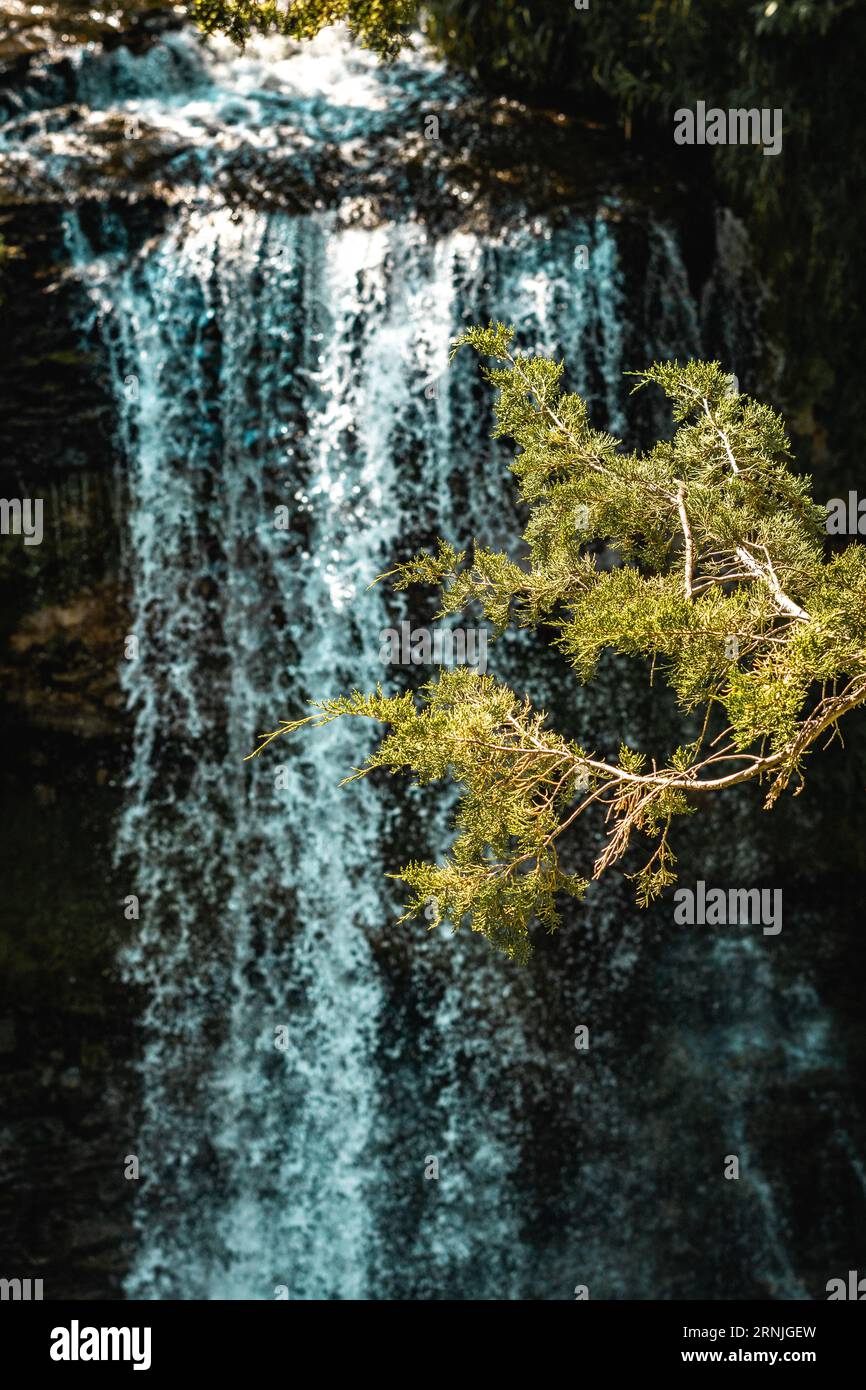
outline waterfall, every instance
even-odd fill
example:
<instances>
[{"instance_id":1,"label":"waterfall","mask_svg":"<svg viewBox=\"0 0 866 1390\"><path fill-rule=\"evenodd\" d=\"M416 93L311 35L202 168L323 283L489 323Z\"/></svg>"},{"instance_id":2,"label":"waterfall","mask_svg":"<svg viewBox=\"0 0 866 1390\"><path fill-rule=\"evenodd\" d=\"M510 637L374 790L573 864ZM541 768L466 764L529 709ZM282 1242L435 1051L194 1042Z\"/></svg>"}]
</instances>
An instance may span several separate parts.
<instances>
[{"instance_id":1,"label":"waterfall","mask_svg":"<svg viewBox=\"0 0 866 1390\"><path fill-rule=\"evenodd\" d=\"M243 764L257 733L311 697L383 680L378 633L390 621L383 589L366 589L417 527L461 539L473 528L500 530L511 506L507 476L490 467L489 413L475 409L475 364L446 368L450 339L495 302L549 347L597 337L611 415L619 399L616 274L585 282L573 250L530 231L486 245L465 234L435 242L417 225L342 230L331 220L222 212L190 214L136 257L97 257L73 223L68 238L110 347L122 423L129 526L126 558L138 651L122 672L136 732L118 854L141 901L141 925L125 959L129 978L147 986L141 1254L129 1292L145 1296L270 1297L283 1284L293 1297L362 1297L373 1292L372 1269L394 1260L381 1226L392 1130L387 1069L379 1045L386 1000L376 963L376 945L392 933L395 904L387 888L382 799L367 782L342 791L337 782L359 760L365 734L343 726L275 748L274 756ZM507 1115L479 1127L470 1113L507 1058L524 1061L530 1052L516 1015L507 1042L485 1059L485 1001L502 993L508 969L476 941L425 941L422 937L412 975L430 1002L429 1032L446 1055L460 1038L482 1076L436 1061L437 1088L414 1151L397 1157L403 1181L439 1183L417 1218L416 1247L424 1263L465 1266L474 1239L489 1259L491 1229L469 1220L478 1203L498 1202L519 1162ZM498 1219L500 1260L512 1266L519 1243L512 1209ZM605 221L573 231L615 261ZM422 1178L428 1157L440 1162L439 1180Z\"/></svg>"},{"instance_id":2,"label":"waterfall","mask_svg":"<svg viewBox=\"0 0 866 1390\"><path fill-rule=\"evenodd\" d=\"M253 44L244 56L176 34L145 55L79 56L79 99L194 144L149 235L123 210L66 214L67 252L89 306L80 328L107 353L118 414L117 485L125 507L124 566L131 616L121 676L134 732L116 858L125 891L141 901L121 967L141 997L143 1124L129 1143L141 1162L130 1298L568 1298L581 1282L597 1297L669 1297L672 1285L658 1249L665 1192L652 1147L657 1118L642 1100L648 1054L625 1033L629 993L662 998L665 951L652 917L640 919L618 884L594 894L536 966L518 971L472 935L394 926L401 899L386 875L411 855L436 856L447 838L448 798L382 781L337 785L372 745L373 731L342 724L276 742L264 756L245 763L259 733L303 712L307 699L406 680L379 662L380 630L420 611L371 580L435 536L510 546L520 529L503 444L491 441L490 394L468 353L448 366L449 343L464 326L494 317L519 325L520 348L566 359L569 386L589 397L595 423L626 434L629 424L622 373L658 356L700 354L701 323L672 228L646 219L644 306L627 302L618 227L626 213L613 198L581 217L516 219L493 232L467 224L436 231L410 203L391 220L325 206L298 213L211 197L211 183L239 153L286 163L277 128L296 132L290 155L301 164L318 141L353 151L421 94L455 83L421 55L388 71L329 34L306 49ZM620 677L578 697L578 713L596 738L613 738L623 713L640 728L639 700ZM526 664L529 644L507 640L493 650L492 669L544 701L558 698L546 667ZM756 1178L770 1274L785 1297L801 1293L762 1174ZM63 133L31 119L28 152L53 179L73 178L77 151ZM573 1028L591 1017L595 1051L576 1062ZM731 1136L742 1139L748 1098L733 1090ZM763 1011L774 987L767 965L751 1004ZM746 974L753 947L734 944L738 969ZM699 1085L705 1060L682 1064Z\"/></svg>"}]
</instances>

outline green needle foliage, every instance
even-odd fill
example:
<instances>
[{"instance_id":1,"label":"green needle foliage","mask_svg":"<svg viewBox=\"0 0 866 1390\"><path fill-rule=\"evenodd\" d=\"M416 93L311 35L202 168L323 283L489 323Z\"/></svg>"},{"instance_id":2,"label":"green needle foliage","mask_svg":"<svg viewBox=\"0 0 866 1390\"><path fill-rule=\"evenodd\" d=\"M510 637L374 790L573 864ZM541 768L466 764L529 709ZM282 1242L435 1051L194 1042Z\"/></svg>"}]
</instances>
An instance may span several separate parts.
<instances>
[{"instance_id":1,"label":"green needle foliage","mask_svg":"<svg viewBox=\"0 0 866 1390\"><path fill-rule=\"evenodd\" d=\"M394 56L403 43L405 30L416 14L417 6L413 0L260 0L191 0L188 9L205 33L224 32L241 46L255 33L276 33L298 40L312 39L323 28L341 22L347 23L352 34L364 45L384 57Z\"/></svg>"},{"instance_id":2,"label":"green needle foliage","mask_svg":"<svg viewBox=\"0 0 866 1390\"><path fill-rule=\"evenodd\" d=\"M568 831L591 806L603 808L606 829L592 878L623 858L635 838L649 847L635 877L638 902L644 906L676 880L669 836L674 818L694 812L704 795L748 781L764 784L768 808L794 778L800 790L805 757L819 737L836 734L839 717L866 699L866 559L859 545L823 559L824 510L811 500L808 479L791 473L786 432L777 413L739 393L717 363L660 363L637 375L635 390L658 385L671 401L677 432L645 453L628 453L617 439L591 428L586 402L562 390L563 363L512 354L513 329L495 323L470 329L457 341L494 361L482 373L497 392L495 435L511 437L518 447L511 467L529 514L520 560L475 545L470 559L443 542L389 573L396 588L435 584L442 594L440 617L476 602L499 634L511 625L539 630L562 651L582 683L591 680L605 649L644 659L669 682L683 711L696 717L702 733L660 762L624 745L613 762L549 729L547 717L494 678L465 669L444 672L416 692L360 694L312 702L313 714L261 736L253 757L281 735L343 717L374 719L387 727L381 745L348 782L379 768L410 773L418 785L449 779L461 788L452 850L443 864L408 863L397 875L412 892L405 917L422 914L431 925L468 922L513 959L526 960L533 917L552 930L558 925L556 893L583 896L588 879L565 868L559 856ZM598 541L614 551L618 563L604 569L597 564Z\"/></svg>"}]
</instances>

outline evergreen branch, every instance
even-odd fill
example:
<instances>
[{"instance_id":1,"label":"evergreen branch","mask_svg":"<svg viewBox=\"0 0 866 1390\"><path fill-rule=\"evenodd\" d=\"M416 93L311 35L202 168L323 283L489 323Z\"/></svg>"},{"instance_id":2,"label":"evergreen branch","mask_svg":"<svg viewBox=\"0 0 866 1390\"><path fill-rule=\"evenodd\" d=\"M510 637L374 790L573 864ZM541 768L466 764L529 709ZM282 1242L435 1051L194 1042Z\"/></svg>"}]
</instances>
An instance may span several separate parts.
<instances>
[{"instance_id":1,"label":"evergreen branch","mask_svg":"<svg viewBox=\"0 0 866 1390\"><path fill-rule=\"evenodd\" d=\"M312 703L313 713L260 736L253 758L284 734L346 716L376 719L387 727L380 744L348 782L379 768L410 773L419 786L446 779L460 788L451 853L440 865L409 863L396 876L411 890L405 917L423 914L432 924L467 922L515 960L526 959L533 917L552 930L558 924L557 894L583 895L588 880L563 868L559 853L582 816L599 814L603 842L593 858L592 877L597 879L632 851L639 836L650 848L633 877L643 906L675 882L672 824L713 794L752 784L767 787L763 804L769 809L795 777L802 788L804 761L820 738L838 738L840 718L866 701L866 559L857 545L824 561L820 510L809 497L808 482L790 471L784 428L771 410L729 390L730 380L716 363L658 363L639 376L641 385L660 385L672 403L677 432L644 455L623 453L620 442L591 428L585 403L561 390L562 364L512 352L513 329L494 323L467 331L454 346L470 345L499 364L482 370L495 390L496 433L516 441L512 470L530 517L524 536L529 558L519 563L475 543L471 561L445 542L388 572L395 588L432 584L440 589L443 614L477 601L500 631L511 625L537 627L570 660L579 680L589 680L604 649L640 658L667 678L683 711L702 711L699 738L656 762L623 745L615 762L573 743L548 727L546 714L491 677L463 669L445 671L417 691L397 696L354 694ZM617 566L600 567L587 542L608 542L620 554Z\"/></svg>"}]
</instances>

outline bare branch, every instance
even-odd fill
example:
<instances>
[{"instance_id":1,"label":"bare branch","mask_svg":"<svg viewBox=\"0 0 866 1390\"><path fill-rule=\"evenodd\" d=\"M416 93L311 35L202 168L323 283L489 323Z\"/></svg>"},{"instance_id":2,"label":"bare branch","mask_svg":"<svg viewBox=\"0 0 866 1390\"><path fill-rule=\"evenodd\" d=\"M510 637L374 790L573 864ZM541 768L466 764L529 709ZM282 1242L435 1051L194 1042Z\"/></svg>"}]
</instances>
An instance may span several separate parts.
<instances>
[{"instance_id":1,"label":"bare branch","mask_svg":"<svg viewBox=\"0 0 866 1390\"><path fill-rule=\"evenodd\" d=\"M710 411L708 402L704 398L703 403L705 412L711 425L722 442L729 462L734 473L738 475L740 471L734 456L728 439L726 434L715 422Z\"/></svg>"},{"instance_id":2,"label":"bare branch","mask_svg":"<svg viewBox=\"0 0 866 1390\"><path fill-rule=\"evenodd\" d=\"M686 598L691 602L693 586L694 548L693 539L685 503L685 483L681 481L678 486L677 497L677 505L684 536L685 548L684 563L685 567L684 576L684 585Z\"/></svg>"}]
</instances>

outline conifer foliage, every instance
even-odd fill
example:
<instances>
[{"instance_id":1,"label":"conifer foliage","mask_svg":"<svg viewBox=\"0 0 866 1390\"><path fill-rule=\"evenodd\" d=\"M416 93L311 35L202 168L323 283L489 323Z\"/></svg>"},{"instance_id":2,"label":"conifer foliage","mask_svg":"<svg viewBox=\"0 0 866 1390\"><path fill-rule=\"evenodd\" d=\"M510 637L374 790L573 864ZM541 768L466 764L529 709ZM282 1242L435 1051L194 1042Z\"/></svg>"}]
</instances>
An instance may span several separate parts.
<instances>
[{"instance_id":1,"label":"conifer foliage","mask_svg":"<svg viewBox=\"0 0 866 1390\"><path fill-rule=\"evenodd\" d=\"M223 32L241 46L255 33L265 34L271 32L298 40L311 39L327 26L345 21L354 37L383 57L392 57L399 51L404 39L404 31L414 18L417 10L416 0L191 0L187 8L205 33Z\"/></svg>"},{"instance_id":2,"label":"conifer foliage","mask_svg":"<svg viewBox=\"0 0 866 1390\"><path fill-rule=\"evenodd\" d=\"M411 891L406 917L421 915L432 925L468 922L513 959L526 960L533 917L552 930L558 925L557 894L584 895L589 879L564 866L560 858L570 830L591 806L603 809L605 834L589 875L595 879L640 845L636 899L644 906L675 881L671 826L713 792L751 781L762 785L767 808L791 785L800 790L806 757L821 736L834 737L840 717L866 699L866 561L859 545L824 560L824 510L811 500L808 479L791 472L784 424L775 412L741 394L716 362L660 363L637 375L635 390L659 386L672 404L676 433L644 453L626 451L618 440L591 427L586 402L562 390L563 363L512 352L514 329L495 323L469 329L458 341L493 361L482 372L497 394L495 432L518 446L511 467L530 517L518 560L476 544L468 555L441 541L435 554L423 553L385 576L399 589L431 582L441 589L441 617L476 602L499 634L511 625L534 629L559 648L581 682L590 681L606 648L645 661L654 678L663 674L700 734L661 761L623 744L613 760L554 732L546 716L493 677L464 669L445 671L418 690L390 696L381 691L313 701L313 713L261 736L252 758L284 734L344 717L371 719L386 725L382 743L348 783L378 768L410 774L420 786L450 778L461 790L452 848L444 864L409 863L396 875ZM599 542L616 563L599 565Z\"/></svg>"}]
</instances>

